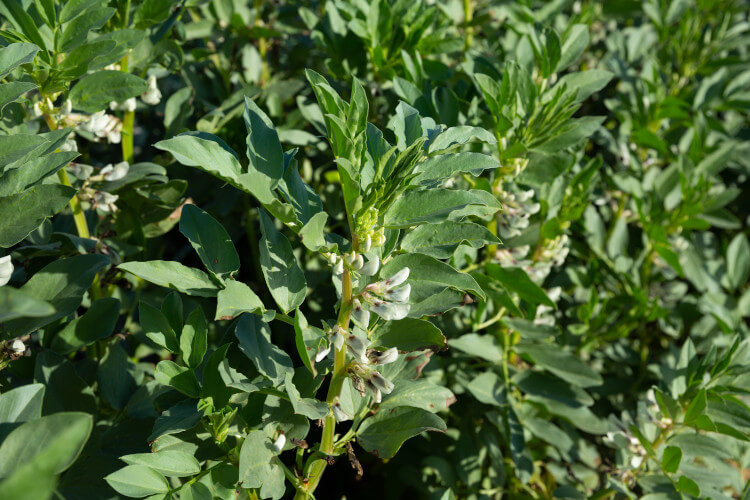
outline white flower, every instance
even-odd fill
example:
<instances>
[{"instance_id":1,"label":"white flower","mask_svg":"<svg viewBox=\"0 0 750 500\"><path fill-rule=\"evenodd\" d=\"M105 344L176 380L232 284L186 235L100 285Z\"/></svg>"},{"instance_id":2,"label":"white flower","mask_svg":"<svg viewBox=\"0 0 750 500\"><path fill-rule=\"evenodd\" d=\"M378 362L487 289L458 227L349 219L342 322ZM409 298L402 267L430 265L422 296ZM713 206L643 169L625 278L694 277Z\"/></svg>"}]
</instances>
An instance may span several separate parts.
<instances>
[{"instance_id":1,"label":"white flower","mask_svg":"<svg viewBox=\"0 0 750 500\"><path fill-rule=\"evenodd\" d=\"M352 252L344 254L343 258L346 265L351 267L357 257L357 253L352 251Z\"/></svg>"},{"instance_id":2,"label":"white flower","mask_svg":"<svg viewBox=\"0 0 750 500\"><path fill-rule=\"evenodd\" d=\"M93 134L99 138L106 138L111 143L118 144L121 139L121 134L122 124L120 120L113 116L106 114L103 110L92 115L85 121L79 125L79 129Z\"/></svg>"},{"instance_id":3,"label":"white flower","mask_svg":"<svg viewBox=\"0 0 750 500\"><path fill-rule=\"evenodd\" d=\"M117 208L115 204L119 197L110 193L103 191L98 191L94 193L94 202L97 207L104 212L114 212Z\"/></svg>"},{"instance_id":4,"label":"white flower","mask_svg":"<svg viewBox=\"0 0 750 500\"><path fill-rule=\"evenodd\" d=\"M368 327L370 319L370 312L362 304L359 299L354 298L353 302L352 315L353 320L365 329Z\"/></svg>"},{"instance_id":5,"label":"white flower","mask_svg":"<svg viewBox=\"0 0 750 500\"><path fill-rule=\"evenodd\" d=\"M150 75L147 81L149 88L141 96L141 100L146 104L154 106L159 104L161 99L162 95L157 86L156 79L154 75Z\"/></svg>"},{"instance_id":6,"label":"white flower","mask_svg":"<svg viewBox=\"0 0 750 500\"><path fill-rule=\"evenodd\" d=\"M114 166L110 164L107 165L101 169L100 174L108 181L114 181L119 180L123 178L128 174L130 166L127 161L123 161L116 164Z\"/></svg>"},{"instance_id":7,"label":"white flower","mask_svg":"<svg viewBox=\"0 0 750 500\"><path fill-rule=\"evenodd\" d=\"M347 337L346 341L348 349L354 357L358 359L359 362L367 363L368 359L366 355L366 350L369 344L369 342L355 335L352 334Z\"/></svg>"},{"instance_id":8,"label":"white flower","mask_svg":"<svg viewBox=\"0 0 750 500\"><path fill-rule=\"evenodd\" d=\"M0 257L0 286L4 286L9 282L14 269L10 256Z\"/></svg>"},{"instance_id":9,"label":"white flower","mask_svg":"<svg viewBox=\"0 0 750 500\"><path fill-rule=\"evenodd\" d=\"M43 113L41 107L41 103L42 102L38 101L33 104L32 110L34 117L38 117L42 116Z\"/></svg>"},{"instance_id":10,"label":"white flower","mask_svg":"<svg viewBox=\"0 0 750 500\"><path fill-rule=\"evenodd\" d=\"M386 288L389 289L399 286L407 280L409 276L410 270L408 267L404 267L395 274L389 278L385 280Z\"/></svg>"},{"instance_id":11,"label":"white flower","mask_svg":"<svg viewBox=\"0 0 750 500\"><path fill-rule=\"evenodd\" d=\"M69 115L72 111L72 103L70 99L66 99L66 101L65 101L60 109L61 114L64 115Z\"/></svg>"},{"instance_id":12,"label":"white flower","mask_svg":"<svg viewBox=\"0 0 750 500\"><path fill-rule=\"evenodd\" d=\"M337 396L331 406L336 422L340 422L347 421L352 419L352 416L345 412L341 406L341 405Z\"/></svg>"},{"instance_id":13,"label":"white flower","mask_svg":"<svg viewBox=\"0 0 750 500\"><path fill-rule=\"evenodd\" d=\"M325 358L327 356L331 349L331 345L329 343L325 348L321 349L319 349L315 356L315 362L319 362Z\"/></svg>"},{"instance_id":14,"label":"white flower","mask_svg":"<svg viewBox=\"0 0 750 500\"><path fill-rule=\"evenodd\" d=\"M81 180L86 180L91 176L93 172L93 166L77 163L70 163L67 168L75 177Z\"/></svg>"},{"instance_id":15,"label":"white flower","mask_svg":"<svg viewBox=\"0 0 750 500\"><path fill-rule=\"evenodd\" d=\"M77 143L73 137L70 137L60 146L59 150L62 151L78 151Z\"/></svg>"},{"instance_id":16,"label":"white flower","mask_svg":"<svg viewBox=\"0 0 750 500\"><path fill-rule=\"evenodd\" d=\"M408 302L410 294L411 289L411 285L407 283L407 284L399 288L387 290L385 293L385 296L388 300L399 303L404 303Z\"/></svg>"},{"instance_id":17,"label":"white flower","mask_svg":"<svg viewBox=\"0 0 750 500\"><path fill-rule=\"evenodd\" d=\"M134 97L132 97L120 103L114 101L110 102L109 106L111 110L122 110L127 112L131 112L135 111L136 107L136 101Z\"/></svg>"},{"instance_id":18,"label":"white flower","mask_svg":"<svg viewBox=\"0 0 750 500\"><path fill-rule=\"evenodd\" d=\"M351 265L351 267L355 270L360 270L364 265L364 260L361 254L357 254L357 255Z\"/></svg>"},{"instance_id":19,"label":"white flower","mask_svg":"<svg viewBox=\"0 0 750 500\"><path fill-rule=\"evenodd\" d=\"M380 262L379 258L376 256L369 260L363 265L359 271L360 274L366 276L372 276L376 274L379 270Z\"/></svg>"},{"instance_id":20,"label":"white flower","mask_svg":"<svg viewBox=\"0 0 750 500\"><path fill-rule=\"evenodd\" d=\"M21 339L16 339L11 343L10 348L10 350L14 352L16 354L22 354L26 351L26 347L24 343Z\"/></svg>"},{"instance_id":21,"label":"white flower","mask_svg":"<svg viewBox=\"0 0 750 500\"><path fill-rule=\"evenodd\" d=\"M333 274L337 276L343 274L344 268L344 263L343 259L339 258L336 263L333 267Z\"/></svg>"},{"instance_id":22,"label":"white flower","mask_svg":"<svg viewBox=\"0 0 750 500\"><path fill-rule=\"evenodd\" d=\"M374 301L371 307L371 311L377 314L386 321L393 320L399 320L404 318L408 315L410 308L410 304L393 303L382 301Z\"/></svg>"},{"instance_id":23,"label":"white flower","mask_svg":"<svg viewBox=\"0 0 750 500\"><path fill-rule=\"evenodd\" d=\"M286 438L284 434L280 433L276 440L274 441L273 445L273 449L274 449L276 453L280 453L283 449L286 443Z\"/></svg>"},{"instance_id":24,"label":"white flower","mask_svg":"<svg viewBox=\"0 0 750 500\"><path fill-rule=\"evenodd\" d=\"M331 340L334 347L337 351L341 350L346 340L345 334L346 336L347 332L338 325L335 325L332 330L331 335Z\"/></svg>"},{"instance_id":25,"label":"white flower","mask_svg":"<svg viewBox=\"0 0 750 500\"><path fill-rule=\"evenodd\" d=\"M369 356L370 362L375 365L379 365L388 364L396 361L398 357L398 348L393 347L383 352L372 351Z\"/></svg>"}]
</instances>

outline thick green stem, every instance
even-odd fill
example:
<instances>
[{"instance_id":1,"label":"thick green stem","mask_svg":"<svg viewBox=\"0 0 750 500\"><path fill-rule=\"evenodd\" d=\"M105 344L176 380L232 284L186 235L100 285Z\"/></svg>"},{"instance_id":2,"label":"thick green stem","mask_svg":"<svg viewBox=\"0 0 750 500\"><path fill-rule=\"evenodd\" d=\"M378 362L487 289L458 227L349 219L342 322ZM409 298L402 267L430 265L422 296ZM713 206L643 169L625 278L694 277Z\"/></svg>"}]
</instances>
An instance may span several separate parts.
<instances>
[{"instance_id":1,"label":"thick green stem","mask_svg":"<svg viewBox=\"0 0 750 500\"><path fill-rule=\"evenodd\" d=\"M121 135L121 144L123 161L133 164L134 160L134 120L135 116L134 111L125 111L123 119L123 125ZM121 71L128 73L128 55L125 55L121 60L120 65Z\"/></svg>"},{"instance_id":2,"label":"thick green stem","mask_svg":"<svg viewBox=\"0 0 750 500\"><path fill-rule=\"evenodd\" d=\"M465 36L464 51L468 50L471 46L473 41L474 27L470 24L473 20L473 11L474 9L473 0L463 0L464 19L465 29Z\"/></svg>"},{"instance_id":3,"label":"thick green stem","mask_svg":"<svg viewBox=\"0 0 750 500\"><path fill-rule=\"evenodd\" d=\"M346 377L346 344L340 349L336 350L334 356L334 365L332 377L327 396L327 403L333 403L339 396ZM352 284L350 271L345 268L342 278L342 296L337 325L345 331L348 330L352 307ZM309 479L305 488L298 491L294 498L307 498L315 491L327 464L326 459L319 459L310 466ZM331 455L334 450L334 441L336 421L334 416L329 414L324 420L320 450L324 455Z\"/></svg>"},{"instance_id":4,"label":"thick green stem","mask_svg":"<svg viewBox=\"0 0 750 500\"><path fill-rule=\"evenodd\" d=\"M73 216L77 231L80 237L85 238L91 238L84 212L83 212L81 204L77 194L71 198L69 204L73 214ZM62 184L67 186L72 187L66 170L62 167L57 173L59 179Z\"/></svg>"},{"instance_id":5,"label":"thick green stem","mask_svg":"<svg viewBox=\"0 0 750 500\"><path fill-rule=\"evenodd\" d=\"M261 59L261 74L259 83L261 87L265 87L270 76L267 58L268 43L266 37L258 37L258 49ZM255 28L261 26L262 22L262 0L254 0L255 15L254 24Z\"/></svg>"}]
</instances>

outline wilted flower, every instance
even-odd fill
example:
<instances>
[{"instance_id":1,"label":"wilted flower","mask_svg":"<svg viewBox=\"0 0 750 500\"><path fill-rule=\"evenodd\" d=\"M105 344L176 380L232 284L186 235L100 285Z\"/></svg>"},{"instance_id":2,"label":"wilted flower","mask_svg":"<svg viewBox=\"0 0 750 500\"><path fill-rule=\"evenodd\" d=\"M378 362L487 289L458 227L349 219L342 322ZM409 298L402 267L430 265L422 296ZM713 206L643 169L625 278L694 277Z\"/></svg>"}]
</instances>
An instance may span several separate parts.
<instances>
[{"instance_id":1,"label":"wilted flower","mask_svg":"<svg viewBox=\"0 0 750 500\"><path fill-rule=\"evenodd\" d=\"M353 301L352 314L352 319L361 326L366 329L369 324L370 318L370 312L364 307L359 299L355 298Z\"/></svg>"},{"instance_id":2,"label":"wilted flower","mask_svg":"<svg viewBox=\"0 0 750 500\"><path fill-rule=\"evenodd\" d=\"M9 282L14 269L14 267L11 261L11 257L9 256L0 257L0 286L4 286Z\"/></svg>"},{"instance_id":3,"label":"wilted flower","mask_svg":"<svg viewBox=\"0 0 750 500\"><path fill-rule=\"evenodd\" d=\"M347 332L337 324L333 328L331 332L331 342L336 350L339 351L343 346L346 340L346 336L349 333Z\"/></svg>"},{"instance_id":4,"label":"wilted flower","mask_svg":"<svg viewBox=\"0 0 750 500\"><path fill-rule=\"evenodd\" d=\"M336 397L331 405L334 417L337 422L341 422L351 420L352 416L345 412L341 406L340 401L338 397Z\"/></svg>"}]
</instances>

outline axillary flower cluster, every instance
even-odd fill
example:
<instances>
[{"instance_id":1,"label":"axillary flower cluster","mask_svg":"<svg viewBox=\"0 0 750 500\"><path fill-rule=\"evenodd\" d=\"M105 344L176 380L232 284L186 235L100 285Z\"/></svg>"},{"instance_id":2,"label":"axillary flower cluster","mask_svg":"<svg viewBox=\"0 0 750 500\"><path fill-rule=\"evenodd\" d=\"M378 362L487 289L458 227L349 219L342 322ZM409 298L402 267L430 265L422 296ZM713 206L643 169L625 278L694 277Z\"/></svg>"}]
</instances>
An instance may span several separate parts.
<instances>
[{"instance_id":1,"label":"axillary flower cluster","mask_svg":"<svg viewBox=\"0 0 750 500\"><path fill-rule=\"evenodd\" d=\"M391 393L395 385L378 371L377 367L398 360L399 351L394 347L381 351L373 348L368 336L372 312L386 321L404 319L410 311L409 300L412 286L407 282L410 272L409 267L404 267L391 276L365 285L361 281L377 275L381 264L380 258L372 250L385 244L384 229L374 230L369 229L359 232L359 253L353 250L343 255L331 252L323 254L331 266L334 277L342 276L346 269L360 284L361 290L351 297L351 319L353 323L350 331L337 324L328 331L329 343L327 347L319 351L315 358L317 362L325 358L333 349L339 351L346 346L346 351L350 358L346 368L346 373L351 379L356 390L363 395L369 390L375 403L381 403L382 395ZM345 421L354 418L342 408L337 395L330 406L337 421ZM370 228L375 224L367 224Z\"/></svg>"}]
</instances>

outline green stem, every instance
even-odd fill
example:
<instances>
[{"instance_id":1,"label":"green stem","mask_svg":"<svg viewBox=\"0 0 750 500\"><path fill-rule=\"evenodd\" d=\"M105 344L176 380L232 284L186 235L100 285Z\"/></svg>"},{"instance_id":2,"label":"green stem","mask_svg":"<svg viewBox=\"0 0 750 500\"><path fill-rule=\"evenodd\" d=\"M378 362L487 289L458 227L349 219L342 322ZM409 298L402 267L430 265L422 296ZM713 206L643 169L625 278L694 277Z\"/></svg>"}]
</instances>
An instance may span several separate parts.
<instances>
[{"instance_id":1,"label":"green stem","mask_svg":"<svg viewBox=\"0 0 750 500\"><path fill-rule=\"evenodd\" d=\"M464 19L465 29L465 35L464 52L470 48L472 44L474 32L474 27L470 24L473 19L473 13L474 9L473 0L463 0Z\"/></svg>"},{"instance_id":2,"label":"green stem","mask_svg":"<svg viewBox=\"0 0 750 500\"><path fill-rule=\"evenodd\" d=\"M77 231L80 237L85 238L91 238L84 212L77 194L71 198L69 204L73 214L73 216ZM57 173L59 179L62 184L67 186L72 187L66 170L62 167Z\"/></svg>"},{"instance_id":3,"label":"green stem","mask_svg":"<svg viewBox=\"0 0 750 500\"><path fill-rule=\"evenodd\" d=\"M270 76L267 60L267 55L268 45L266 37L258 37L258 49L261 59L261 73L259 85L264 88ZM262 0L254 0L255 15L254 24L255 27L259 27L262 23Z\"/></svg>"},{"instance_id":4,"label":"green stem","mask_svg":"<svg viewBox=\"0 0 750 500\"><path fill-rule=\"evenodd\" d=\"M133 164L134 160L134 121L135 115L134 111L125 111L123 119L123 126L121 134L121 144L123 161ZM125 55L121 60L120 65L121 71L127 73L128 71L128 55Z\"/></svg>"}]
</instances>

